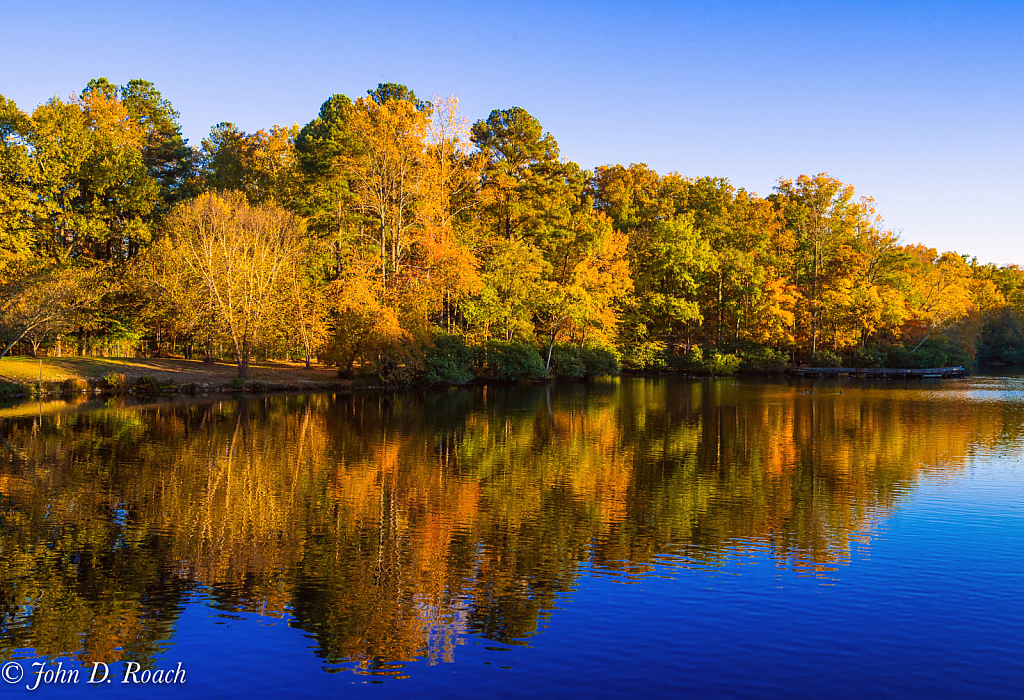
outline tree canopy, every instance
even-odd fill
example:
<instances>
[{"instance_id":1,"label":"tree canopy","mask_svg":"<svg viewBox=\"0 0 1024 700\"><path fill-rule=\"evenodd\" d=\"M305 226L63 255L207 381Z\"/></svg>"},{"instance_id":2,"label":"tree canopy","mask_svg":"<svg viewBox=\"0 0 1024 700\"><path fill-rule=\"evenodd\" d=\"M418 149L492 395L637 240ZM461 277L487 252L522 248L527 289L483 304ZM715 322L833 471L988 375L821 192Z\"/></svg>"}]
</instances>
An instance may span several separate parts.
<instances>
[{"instance_id":1,"label":"tree canopy","mask_svg":"<svg viewBox=\"0 0 1024 700\"><path fill-rule=\"evenodd\" d=\"M825 173L781 179L764 197L717 177L658 173L641 163L585 169L561 156L558 143L526 109L513 105L470 125L453 97L422 100L406 85L384 82L357 99L332 94L306 125L273 126L248 133L228 121L216 124L198 146L184 141L174 107L150 81L132 80L120 86L98 77L75 96L52 98L29 113L0 95L0 285L6 291L0 318L6 352L142 353L217 356L238 362L242 375L252 358L318 360L392 381L413 380L453 336L470 349L501 341L541 356L548 373L567 363L564 348L603 348L629 369L767 368L790 362L919 363L1024 358L1006 330L1024 325L1024 274L1019 267L983 265L962 253L906 244L886 227L872 200Z\"/></svg>"}]
</instances>

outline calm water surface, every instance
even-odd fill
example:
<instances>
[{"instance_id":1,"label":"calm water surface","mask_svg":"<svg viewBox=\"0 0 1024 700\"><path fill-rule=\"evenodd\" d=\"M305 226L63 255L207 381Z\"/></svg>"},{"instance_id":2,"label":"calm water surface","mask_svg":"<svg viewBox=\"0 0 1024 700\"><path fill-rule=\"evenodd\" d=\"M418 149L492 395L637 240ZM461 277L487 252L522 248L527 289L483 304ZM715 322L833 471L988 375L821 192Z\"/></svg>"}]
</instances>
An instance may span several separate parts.
<instances>
[{"instance_id":1,"label":"calm water surface","mask_svg":"<svg viewBox=\"0 0 1024 700\"><path fill-rule=\"evenodd\" d=\"M1024 678L1024 379L983 378L939 383L804 383L630 378L586 385L468 388L448 392L219 398L134 407L118 401L0 408L0 651L27 671L23 680L0 691L23 696L36 681L31 663L86 669L76 685L42 685L33 692L48 696L303 697L657 696L742 697L1019 697ZM162 687L121 684L124 668L171 669L182 663L187 683ZM87 691L85 681L95 662L109 664L113 682Z\"/></svg>"}]
</instances>

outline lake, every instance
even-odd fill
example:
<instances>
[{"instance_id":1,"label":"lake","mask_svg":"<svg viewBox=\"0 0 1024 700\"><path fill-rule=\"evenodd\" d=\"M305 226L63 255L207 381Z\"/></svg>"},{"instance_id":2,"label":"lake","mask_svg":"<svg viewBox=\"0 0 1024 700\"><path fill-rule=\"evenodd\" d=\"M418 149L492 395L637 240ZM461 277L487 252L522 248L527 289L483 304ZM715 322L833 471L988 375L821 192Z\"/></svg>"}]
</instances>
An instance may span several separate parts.
<instances>
[{"instance_id":1,"label":"lake","mask_svg":"<svg viewBox=\"0 0 1024 700\"><path fill-rule=\"evenodd\" d=\"M583 384L472 387L435 392L324 394L238 398L222 395L136 406L121 398L70 405L51 401L0 410L0 648L11 689L62 697L79 695L104 663L110 675L90 697L533 697L547 695L586 697L1003 697L1019 695L1024 679L1024 380L1010 377L920 382L623 378Z\"/></svg>"}]
</instances>

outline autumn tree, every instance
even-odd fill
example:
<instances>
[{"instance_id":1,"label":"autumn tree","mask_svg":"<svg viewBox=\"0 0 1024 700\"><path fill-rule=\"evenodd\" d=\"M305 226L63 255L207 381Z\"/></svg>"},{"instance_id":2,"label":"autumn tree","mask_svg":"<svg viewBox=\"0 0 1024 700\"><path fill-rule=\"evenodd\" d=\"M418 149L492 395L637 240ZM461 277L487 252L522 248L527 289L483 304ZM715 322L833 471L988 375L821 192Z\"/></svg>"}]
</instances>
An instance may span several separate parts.
<instances>
[{"instance_id":1,"label":"autumn tree","mask_svg":"<svg viewBox=\"0 0 1024 700\"><path fill-rule=\"evenodd\" d=\"M403 351L413 336L423 343L431 320L451 330L458 319L465 317L465 300L480 290L479 267L470 236L474 228L472 210L475 204L477 157L470 152L467 125L454 98L420 101L405 85L383 84L355 103L336 95L323 105L320 116L301 130L296 142L307 200L307 211L318 238L335 253L334 269L322 279L330 282L334 329L329 353L346 375L354 362L377 369L382 376L415 359Z\"/></svg>"},{"instance_id":2,"label":"autumn tree","mask_svg":"<svg viewBox=\"0 0 1024 700\"><path fill-rule=\"evenodd\" d=\"M20 234L31 233L33 251L61 264L80 259L114 261L132 256L150 239L151 216L160 193L159 184L149 176L144 156L145 130L117 97L111 97L101 90L93 90L65 101L55 97L27 116L6 100L1 128L4 134L5 165L12 168L10 180L5 176L6 204L15 206L14 219Z\"/></svg>"},{"instance_id":3,"label":"autumn tree","mask_svg":"<svg viewBox=\"0 0 1024 700\"><path fill-rule=\"evenodd\" d=\"M826 172L813 177L802 175L795 180L780 180L772 199L782 212L787 226L794 236L795 248L791 263L791 275L800 293L797 309L798 336L814 354L824 336L833 348L840 349L856 342L859 335L849 327L857 322L853 294L857 281L846 273L856 267L855 259L865 254L864 245L870 232L878 230L879 221L870 199L854 199L854 188L831 177Z\"/></svg>"},{"instance_id":4,"label":"autumn tree","mask_svg":"<svg viewBox=\"0 0 1024 700\"><path fill-rule=\"evenodd\" d=\"M294 141L299 129L275 126L268 130L259 130L251 134L242 131L232 123L224 122L215 126L208 137L203 140L199 156L199 187L215 191L242 191L251 204L270 203L285 207L293 207L296 194L296 158Z\"/></svg>"},{"instance_id":5,"label":"autumn tree","mask_svg":"<svg viewBox=\"0 0 1024 700\"><path fill-rule=\"evenodd\" d=\"M31 120L10 100L0 95L0 276L4 276L11 266L27 261L37 249L36 231L32 222L35 200L33 189L34 175L34 162L28 135L31 130Z\"/></svg>"},{"instance_id":6,"label":"autumn tree","mask_svg":"<svg viewBox=\"0 0 1024 700\"><path fill-rule=\"evenodd\" d=\"M234 348L239 378L247 378L254 346L263 340L278 318L279 305L288 297L286 273L300 248L302 227L298 219L277 207L249 204L241 192L221 194L208 193L177 207L167 224L171 252L184 275L205 292L205 302L220 328L229 337Z\"/></svg>"},{"instance_id":7,"label":"autumn tree","mask_svg":"<svg viewBox=\"0 0 1024 700\"><path fill-rule=\"evenodd\" d=\"M143 79L132 79L122 86L113 85L105 77L89 81L83 95L95 90L100 90L109 97L119 99L133 120L141 126L144 134L143 157L148 173L160 185L160 202L157 212L162 215L185 194L185 187L194 167L195 153L184 138L178 121L180 114L151 82Z\"/></svg>"},{"instance_id":8,"label":"autumn tree","mask_svg":"<svg viewBox=\"0 0 1024 700\"><path fill-rule=\"evenodd\" d=\"M482 183L483 212L492 231L506 238L523 235L524 229L536 228L539 218L551 202L545 202L546 181L559 176L559 151L555 139L544 131L537 119L518 106L507 109L492 111L488 118L477 122L472 128L472 139L486 159Z\"/></svg>"},{"instance_id":9,"label":"autumn tree","mask_svg":"<svg viewBox=\"0 0 1024 700\"><path fill-rule=\"evenodd\" d=\"M0 279L0 358L4 358L17 343L43 331L50 333L66 329L78 319L76 315L95 302L102 292L99 270L92 268L57 267L38 260L8 268ZM38 340L33 343L34 349L38 346Z\"/></svg>"},{"instance_id":10,"label":"autumn tree","mask_svg":"<svg viewBox=\"0 0 1024 700\"><path fill-rule=\"evenodd\" d=\"M484 252L481 271L482 289L467 301L464 311L468 322L474 327L480 329L484 337L497 337L505 341L520 340L532 340L535 332L534 310L543 293L543 282L546 264L539 249L523 241L499 238L490 242Z\"/></svg>"},{"instance_id":11,"label":"autumn tree","mask_svg":"<svg viewBox=\"0 0 1024 700\"><path fill-rule=\"evenodd\" d=\"M918 245L907 248L913 259L912 286L908 301L913 320L924 327L925 332L914 346L914 352L929 338L934 330L964 318L972 308L971 291L973 277L971 268L964 257L954 252L939 253L934 249Z\"/></svg>"},{"instance_id":12,"label":"autumn tree","mask_svg":"<svg viewBox=\"0 0 1024 700\"><path fill-rule=\"evenodd\" d=\"M327 265L321 271L327 281L331 281L343 274L347 260L359 243L357 237L362 217L356 207L352 183L352 175L348 168L349 159L355 154L356 144L352 123L353 103L344 95L335 94L322 104L318 116L299 130L295 139L299 191L296 211L306 219L308 231L325 245L320 249L330 256L320 263Z\"/></svg>"},{"instance_id":13,"label":"autumn tree","mask_svg":"<svg viewBox=\"0 0 1024 700\"><path fill-rule=\"evenodd\" d=\"M425 129L425 147L420 165L417 215L420 223L418 242L418 266L431 302L431 312L436 314L441 326L448 332L452 331L469 298L481 292L480 263L476 250L481 240L474 215L478 204L478 185L481 160L479 154L471 152L469 124L458 110L458 100L453 96L445 99L435 94L430 104L431 114Z\"/></svg>"},{"instance_id":14,"label":"autumn tree","mask_svg":"<svg viewBox=\"0 0 1024 700\"><path fill-rule=\"evenodd\" d=\"M581 344L595 335L609 341L614 335L617 322L617 305L632 286L626 256L626 237L615 229L610 218L595 209L593 197L587 186L591 175L574 163L558 161L558 144L531 114L518 107L495 111L474 125L472 138L485 159L481 191L481 206L486 229L493 238L490 248L503 254L514 248L521 248L519 264L511 261L516 269L504 271L489 263L486 277L503 281L504 292L486 294L487 300L478 309L491 308L485 316L502 315L505 335L511 336L513 318L533 317L536 332L544 335L549 363L553 346L563 335Z\"/></svg>"},{"instance_id":15,"label":"autumn tree","mask_svg":"<svg viewBox=\"0 0 1024 700\"><path fill-rule=\"evenodd\" d=\"M416 204L418 191L419 165L423 155L427 115L409 100L391 100L379 103L369 98L362 98L356 103L351 120L357 150L348 160L357 207L367 219L363 236L377 262L377 273L384 289L395 284L406 268L413 239L413 229L417 224Z\"/></svg>"},{"instance_id":16,"label":"autumn tree","mask_svg":"<svg viewBox=\"0 0 1024 700\"><path fill-rule=\"evenodd\" d=\"M690 216L680 215L665 221L654 222L651 226L635 229L630 240L630 258L635 289L627 308L626 337L632 345L646 346L648 350L641 350L641 356L660 353L666 350L688 350L692 341L687 330L700 319L700 308L696 299L700 276L711 265L711 251L706 242L697 235Z\"/></svg>"},{"instance_id":17,"label":"autumn tree","mask_svg":"<svg viewBox=\"0 0 1024 700\"><path fill-rule=\"evenodd\" d=\"M559 337L566 334L579 345L595 337L609 344L615 335L618 319L618 304L633 287L627 257L627 236L614 230L608 217L594 210L590 198L577 189L568 213L539 235L537 245L546 262L543 294L536 304L535 311L540 331L547 336L547 366L549 370L552 350Z\"/></svg>"},{"instance_id":18,"label":"autumn tree","mask_svg":"<svg viewBox=\"0 0 1024 700\"><path fill-rule=\"evenodd\" d=\"M148 244L188 159L178 130L175 111L148 82L136 80L121 88L102 79L90 83L82 94L65 100L55 97L27 115L6 99L0 106L0 222L0 262L23 262L16 276L6 281L26 290L38 286L20 276L30 269L39 281L74 279L94 267L107 278L94 286L111 292L102 297L86 294L89 306L77 305L76 314L79 352L87 352L94 333L103 336L124 325L131 313L128 294L114 292L127 271L128 265ZM56 325L35 325L31 334L37 343L39 329Z\"/></svg>"},{"instance_id":19,"label":"autumn tree","mask_svg":"<svg viewBox=\"0 0 1024 700\"><path fill-rule=\"evenodd\" d=\"M313 358L324 347L329 335L329 308L327 286L322 283L315 266L310 261L317 256L317 245L307 239L298 252L289 260L290 266L284 273L284 290L287 298L283 306L284 315L283 334L285 345L299 346L307 369L311 367Z\"/></svg>"},{"instance_id":20,"label":"autumn tree","mask_svg":"<svg viewBox=\"0 0 1024 700\"><path fill-rule=\"evenodd\" d=\"M137 262L133 270L136 286L150 302L142 308L139 318L149 327L164 328L183 340L185 359L193 359L195 345L201 348L204 362L211 363L215 358L215 349L222 340L230 340L224 337L223 329L205 285L198 284L191 268L182 261L173 236L160 236Z\"/></svg>"}]
</instances>

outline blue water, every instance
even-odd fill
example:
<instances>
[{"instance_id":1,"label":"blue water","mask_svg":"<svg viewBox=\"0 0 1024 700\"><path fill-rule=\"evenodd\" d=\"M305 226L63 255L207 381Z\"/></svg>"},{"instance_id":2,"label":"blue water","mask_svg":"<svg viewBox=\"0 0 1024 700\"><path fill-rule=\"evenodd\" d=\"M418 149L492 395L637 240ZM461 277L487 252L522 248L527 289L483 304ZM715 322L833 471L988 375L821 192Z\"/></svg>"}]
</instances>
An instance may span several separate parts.
<instances>
[{"instance_id":1,"label":"blue water","mask_svg":"<svg viewBox=\"0 0 1024 700\"><path fill-rule=\"evenodd\" d=\"M836 419L837 429L787 433L786 440L830 439L809 468L814 473L834 455L858 448L843 441L872 440L872 426L895 414L887 428L906 431L892 440L923 441L920 452L894 450L891 458L940 455L934 462L916 464L911 478L897 480L889 499L856 488L833 498L867 510L854 529L811 518L835 557L781 550L797 521L771 520L769 528L743 533L743 507L751 494L721 491L695 512L703 517L729 505L739 514L719 531L738 533L713 546L693 532L688 541L659 542L654 558L606 560L609 542L619 532L607 523L628 523L633 547L647 521L629 508L646 508L662 494L687 495L655 479L615 498L624 510L601 520L577 545L584 548L567 583L541 606L528 633L520 638L488 633L464 621L481 602L477 586L455 578L449 620L438 627L453 630L449 657L430 659L426 650L409 658L378 659L379 666L353 673L352 663L325 660L321 644L297 624L294 609L302 595L280 566L284 610L271 614L246 611L252 605L224 603L221 583L190 574L191 587L178 603L172 631L150 664L163 669L183 662L187 683L163 688L120 684L123 662L111 663L115 678L95 696L304 697L606 697L642 694L652 697L1017 697L1024 680L1024 473L1020 459L1018 387L983 379L967 385L875 389L847 385L841 398L821 399L813 414L860 417ZM792 387L747 383L729 387L735 399L721 399L723 387L644 387L680 399L664 429L680 425L697 392L747 416L728 431L735 445L752 438L754 418ZM554 412L582 409L591 401L622 403L621 386L612 393L554 401ZM921 427L944 421L947 431L970 431L970 439L934 446ZM688 484L693 485L736 466L722 462L705 472L706 455ZM410 428L409 413L394 430L405 430L418 441L436 435L436 428ZM86 690L79 685L41 687L36 693L74 697ZM26 666L38 656L34 648L8 649L5 656ZM699 454L709 435L706 410L692 452ZM42 624L7 614L7 627ZM478 533L478 557L488 562L487 541ZM69 649L65 665L81 664L81 650ZM803 506L814 516L817 481ZM535 520L549 515L543 504L532 513ZM537 569L521 563L519 571L536 575ZM518 528L498 517L496 528ZM518 603L532 599L528 584ZM119 408L144 414L156 408ZM547 420L542 401L536 414Z\"/></svg>"}]
</instances>

